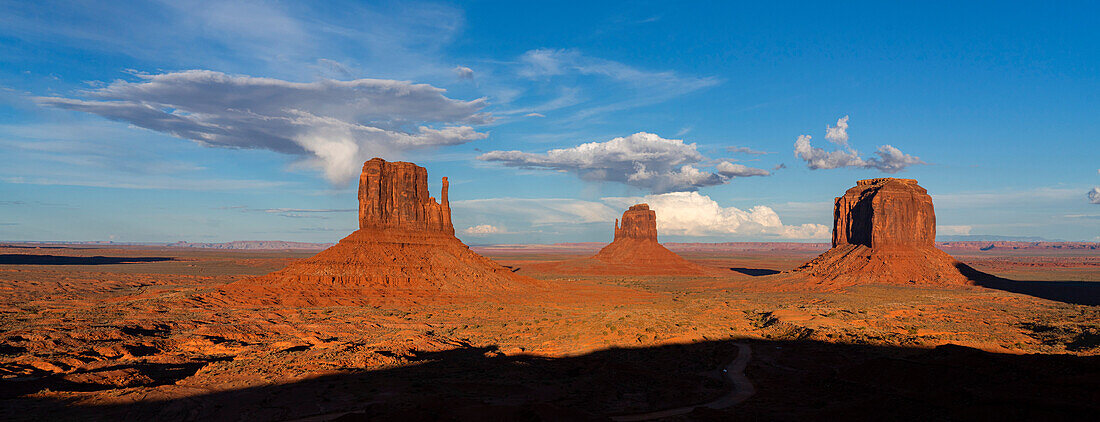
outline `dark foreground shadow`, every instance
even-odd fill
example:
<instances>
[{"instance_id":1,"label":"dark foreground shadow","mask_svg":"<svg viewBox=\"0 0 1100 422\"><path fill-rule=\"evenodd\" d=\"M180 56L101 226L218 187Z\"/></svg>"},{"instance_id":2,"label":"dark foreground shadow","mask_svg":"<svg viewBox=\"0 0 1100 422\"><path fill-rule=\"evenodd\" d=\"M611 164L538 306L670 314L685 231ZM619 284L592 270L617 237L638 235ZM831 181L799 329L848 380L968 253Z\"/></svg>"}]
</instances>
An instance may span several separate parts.
<instances>
[{"instance_id":1,"label":"dark foreground shadow","mask_svg":"<svg viewBox=\"0 0 1100 422\"><path fill-rule=\"evenodd\" d=\"M0 412L8 420L202 420L293 420L315 416L317 420L366 421L515 421L606 420L611 416L698 404L728 393L731 387L718 370L735 358L738 342L750 345L753 354L745 373L757 392L745 402L728 409L695 409L685 420L1087 420L1100 413L1100 357L995 354L954 345L927 349L802 341L728 340L630 349L611 349L568 358L500 355L493 347L460 347L448 351L415 353L405 356L381 350L372 353L404 361L405 365L372 371L347 369L342 372L291 382L205 392L203 386L179 377L209 370L231 379L234 371L253 373L266 364L251 359L211 364L206 370L189 367L155 368L165 377L148 387L179 381L189 396L166 398L155 388L100 393L102 397L123 397L136 402L78 407L65 400L26 396L39 390L70 391L73 387L49 376L35 380L0 379ZM285 353L313 354L328 362L340 361L330 350L298 350ZM293 368L280 368L271 372L296 373ZM280 360L298 362L307 355Z\"/></svg>"},{"instance_id":2,"label":"dark foreground shadow","mask_svg":"<svg viewBox=\"0 0 1100 422\"><path fill-rule=\"evenodd\" d=\"M174 260L174 258L166 257L115 257L93 256L88 257L72 256L46 255L18 254L0 254L0 265L100 265L140 263L170 261Z\"/></svg>"},{"instance_id":3,"label":"dark foreground shadow","mask_svg":"<svg viewBox=\"0 0 1100 422\"><path fill-rule=\"evenodd\" d=\"M730 268L730 270L743 274L756 277L757 276L766 276L770 275L779 274L780 271L769 269L743 268Z\"/></svg>"},{"instance_id":4,"label":"dark foreground shadow","mask_svg":"<svg viewBox=\"0 0 1100 422\"><path fill-rule=\"evenodd\" d=\"M1094 306L1100 305L1100 282L1066 281L1020 281L1007 279L984 273L964 264L958 264L957 268L965 275L979 286L1031 296L1065 303Z\"/></svg>"}]
</instances>

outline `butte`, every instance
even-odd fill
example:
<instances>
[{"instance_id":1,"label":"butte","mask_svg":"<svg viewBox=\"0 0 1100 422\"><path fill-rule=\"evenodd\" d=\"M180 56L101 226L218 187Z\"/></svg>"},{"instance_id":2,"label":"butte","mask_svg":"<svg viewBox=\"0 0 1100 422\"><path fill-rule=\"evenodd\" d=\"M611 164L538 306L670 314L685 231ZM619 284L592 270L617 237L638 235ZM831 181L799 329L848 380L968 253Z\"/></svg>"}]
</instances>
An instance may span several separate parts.
<instances>
[{"instance_id":1,"label":"butte","mask_svg":"<svg viewBox=\"0 0 1100 422\"><path fill-rule=\"evenodd\" d=\"M416 299L431 297L468 297L489 296L527 291L540 284L535 280L514 274L511 270L473 252L454 235L448 193L448 179L442 178L441 203L428 194L426 169L410 162L389 162L375 157L363 165L358 192L359 229L329 248L309 258L297 261L278 271L262 276L233 283L223 288L222 295L244 299L250 303L278 303L290 305L341 305L388 300Z\"/></svg>"},{"instance_id":2,"label":"butte","mask_svg":"<svg viewBox=\"0 0 1100 422\"><path fill-rule=\"evenodd\" d=\"M857 185L835 200L832 249L792 271L809 276L812 280L822 284L848 285L870 283L915 284L945 286L974 284L970 277L980 274L934 246L936 230L936 222L932 199L913 179L879 178L858 181Z\"/></svg>"},{"instance_id":3,"label":"butte","mask_svg":"<svg viewBox=\"0 0 1100 422\"><path fill-rule=\"evenodd\" d=\"M694 276L715 274L718 270L698 265L686 260L658 243L655 211L650 209L648 204L638 204L630 207L623 215L621 221L616 219L613 241L592 257L551 263L530 265L529 268L539 271L576 274L609 275L681 275Z\"/></svg>"}]
</instances>

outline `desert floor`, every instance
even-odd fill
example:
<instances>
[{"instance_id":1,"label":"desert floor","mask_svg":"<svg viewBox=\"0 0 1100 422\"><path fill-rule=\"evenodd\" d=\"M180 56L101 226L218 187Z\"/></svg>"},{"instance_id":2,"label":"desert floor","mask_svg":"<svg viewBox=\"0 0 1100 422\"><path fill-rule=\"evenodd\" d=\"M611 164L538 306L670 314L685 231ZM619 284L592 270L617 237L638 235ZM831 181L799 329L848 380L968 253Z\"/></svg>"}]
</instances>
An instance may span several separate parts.
<instances>
[{"instance_id":1,"label":"desert floor","mask_svg":"<svg viewBox=\"0 0 1100 422\"><path fill-rule=\"evenodd\" d=\"M807 288L784 273L817 255L810 250L680 254L696 263L730 271L718 277L627 277L537 273L523 268L528 264L588 256L586 252L533 253L495 249L484 254L548 284L547 292L506 298L383 298L362 306L314 307L231 306L203 299L210 291L235 280L268 273L314 251L223 251L150 247L0 246L0 414L7 420L601 420L675 408L691 411L667 420L944 419L1092 419L1100 409L1100 254L1096 250L946 251L977 269L1007 279L973 287L941 288L878 284L844 288ZM691 408L744 390L723 371L739 356L742 345L752 350L743 373L754 393L731 408Z\"/></svg>"}]
</instances>

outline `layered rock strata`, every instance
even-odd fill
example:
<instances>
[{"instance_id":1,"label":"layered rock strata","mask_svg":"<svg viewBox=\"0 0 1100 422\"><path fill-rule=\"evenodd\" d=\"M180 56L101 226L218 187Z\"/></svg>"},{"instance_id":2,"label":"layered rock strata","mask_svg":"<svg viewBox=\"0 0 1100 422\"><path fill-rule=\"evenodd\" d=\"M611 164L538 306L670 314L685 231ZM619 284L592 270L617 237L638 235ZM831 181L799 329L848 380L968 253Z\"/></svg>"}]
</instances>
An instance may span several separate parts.
<instances>
[{"instance_id":1,"label":"layered rock strata","mask_svg":"<svg viewBox=\"0 0 1100 422\"><path fill-rule=\"evenodd\" d=\"M967 275L974 271L934 246L936 226L935 214L931 196L912 179L878 178L857 181L857 185L835 199L832 249L793 271L808 275L820 282L848 284L873 283L902 283L944 285L973 284Z\"/></svg>"},{"instance_id":2,"label":"layered rock strata","mask_svg":"<svg viewBox=\"0 0 1100 422\"><path fill-rule=\"evenodd\" d=\"M636 239L657 242L656 217L655 211L651 210L647 204L638 204L632 206L623 214L620 226L620 220L616 219L613 241L623 238Z\"/></svg>"}]
</instances>

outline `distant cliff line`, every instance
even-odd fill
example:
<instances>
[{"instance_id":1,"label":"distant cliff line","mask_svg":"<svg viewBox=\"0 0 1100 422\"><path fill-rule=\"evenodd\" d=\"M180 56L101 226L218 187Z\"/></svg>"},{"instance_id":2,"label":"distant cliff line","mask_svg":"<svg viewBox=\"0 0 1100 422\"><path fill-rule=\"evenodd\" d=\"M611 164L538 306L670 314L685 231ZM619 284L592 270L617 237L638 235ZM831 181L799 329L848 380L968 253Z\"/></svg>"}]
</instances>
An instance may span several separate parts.
<instances>
[{"instance_id":1,"label":"distant cliff line","mask_svg":"<svg viewBox=\"0 0 1100 422\"><path fill-rule=\"evenodd\" d=\"M324 250L335 243L320 243L265 240L249 240L251 241L211 242L192 242L180 241L172 243L148 242L72 241L5 241L2 245L21 246L71 245L90 246L142 246L232 250ZM665 242L665 247L676 252L774 251L823 251L829 249L830 243L768 242L723 242L711 243ZM1005 241L946 241L935 243L940 248L958 250L1034 250L1045 249L1068 250L1100 250L1100 242ZM578 242L576 243L472 245L472 249L483 252L594 252L605 246L606 242Z\"/></svg>"}]
</instances>

